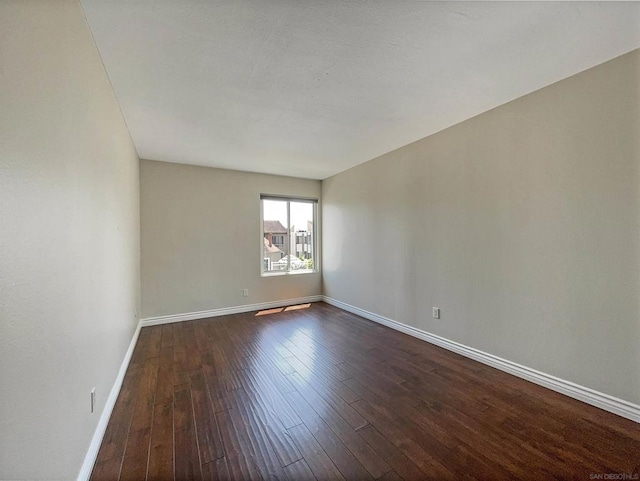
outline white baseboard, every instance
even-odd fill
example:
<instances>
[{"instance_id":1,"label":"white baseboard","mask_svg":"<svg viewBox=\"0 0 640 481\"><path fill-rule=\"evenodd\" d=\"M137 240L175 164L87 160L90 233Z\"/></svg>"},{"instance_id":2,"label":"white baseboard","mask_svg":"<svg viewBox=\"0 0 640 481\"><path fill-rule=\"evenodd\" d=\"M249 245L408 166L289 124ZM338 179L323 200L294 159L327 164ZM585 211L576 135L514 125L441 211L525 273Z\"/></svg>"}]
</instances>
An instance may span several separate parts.
<instances>
[{"instance_id":1,"label":"white baseboard","mask_svg":"<svg viewBox=\"0 0 640 481\"><path fill-rule=\"evenodd\" d=\"M324 302L357 315L441 347L532 382L573 398L634 421L640 423L640 405L635 404L556 377L479 350L447 339L345 303L323 295Z\"/></svg>"},{"instance_id":2,"label":"white baseboard","mask_svg":"<svg viewBox=\"0 0 640 481\"><path fill-rule=\"evenodd\" d=\"M118 373L108 397L88 449L82 466L76 481L88 481L90 477L111 415L121 388L128 367L141 330L141 323L139 323L135 331Z\"/></svg>"},{"instance_id":3,"label":"white baseboard","mask_svg":"<svg viewBox=\"0 0 640 481\"><path fill-rule=\"evenodd\" d=\"M322 301L323 296L319 295L311 296L252 304L201 311L154 317L146 318L141 321L142 327L185 321L215 317L226 315L248 312L299 304Z\"/></svg>"}]
</instances>

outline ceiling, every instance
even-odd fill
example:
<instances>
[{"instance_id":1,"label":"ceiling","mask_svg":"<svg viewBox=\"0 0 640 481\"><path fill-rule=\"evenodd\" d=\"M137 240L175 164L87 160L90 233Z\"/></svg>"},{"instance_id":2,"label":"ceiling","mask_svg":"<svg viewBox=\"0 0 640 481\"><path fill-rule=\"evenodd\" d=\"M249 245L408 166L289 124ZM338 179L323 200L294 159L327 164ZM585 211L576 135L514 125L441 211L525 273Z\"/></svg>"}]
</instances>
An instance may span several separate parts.
<instances>
[{"instance_id":1,"label":"ceiling","mask_svg":"<svg viewBox=\"0 0 640 481\"><path fill-rule=\"evenodd\" d=\"M149 1L135 0L82 0L88 21L141 158L309 178L322 179L383 154L583 70L640 47L640 3L619 2L470 2L294 0Z\"/></svg>"}]
</instances>

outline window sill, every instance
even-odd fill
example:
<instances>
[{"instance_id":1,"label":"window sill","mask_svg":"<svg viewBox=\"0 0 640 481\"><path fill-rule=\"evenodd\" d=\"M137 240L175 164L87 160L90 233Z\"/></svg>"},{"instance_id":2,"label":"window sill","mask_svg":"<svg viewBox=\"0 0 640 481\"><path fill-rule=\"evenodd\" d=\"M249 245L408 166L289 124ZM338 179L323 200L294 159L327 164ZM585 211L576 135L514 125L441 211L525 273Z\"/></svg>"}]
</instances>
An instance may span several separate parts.
<instances>
[{"instance_id":1,"label":"window sill","mask_svg":"<svg viewBox=\"0 0 640 481\"><path fill-rule=\"evenodd\" d=\"M261 277L274 277L292 275L312 274L316 274L319 272L316 270L294 270L292 271L285 271L263 272L261 273Z\"/></svg>"}]
</instances>

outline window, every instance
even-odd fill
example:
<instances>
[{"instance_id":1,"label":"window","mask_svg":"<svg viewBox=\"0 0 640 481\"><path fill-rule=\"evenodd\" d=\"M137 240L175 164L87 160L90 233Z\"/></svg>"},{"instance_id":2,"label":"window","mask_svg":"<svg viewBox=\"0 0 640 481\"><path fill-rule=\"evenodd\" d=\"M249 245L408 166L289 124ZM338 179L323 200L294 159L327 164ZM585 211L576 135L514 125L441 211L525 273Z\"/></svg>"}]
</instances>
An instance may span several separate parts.
<instances>
[{"instance_id":1,"label":"window","mask_svg":"<svg viewBox=\"0 0 640 481\"><path fill-rule=\"evenodd\" d=\"M290 198L278 196L261 195L261 222L262 226L261 249L261 271L263 275L279 273L307 273L316 271L317 255L316 243L317 209L317 200L313 199Z\"/></svg>"}]
</instances>

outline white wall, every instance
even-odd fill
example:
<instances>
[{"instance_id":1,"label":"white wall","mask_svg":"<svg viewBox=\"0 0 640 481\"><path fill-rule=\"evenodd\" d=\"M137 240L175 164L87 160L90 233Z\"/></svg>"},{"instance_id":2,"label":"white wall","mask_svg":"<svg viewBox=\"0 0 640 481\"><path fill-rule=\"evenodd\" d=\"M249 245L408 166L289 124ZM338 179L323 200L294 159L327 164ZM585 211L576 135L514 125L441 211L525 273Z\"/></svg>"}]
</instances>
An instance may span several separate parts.
<instances>
[{"instance_id":1,"label":"white wall","mask_svg":"<svg viewBox=\"0 0 640 481\"><path fill-rule=\"evenodd\" d=\"M321 273L261 277L260 193L265 193L320 198L321 186L319 181L141 160L140 167L141 199L141 239L142 313L144 318L185 313L317 295L321 294ZM249 297L242 297L243 288L249 289Z\"/></svg>"},{"instance_id":2,"label":"white wall","mask_svg":"<svg viewBox=\"0 0 640 481\"><path fill-rule=\"evenodd\" d=\"M640 50L627 54L323 181L323 285L326 296L631 402L640 403L640 135ZM441 320L431 319L431 306L441 307Z\"/></svg>"},{"instance_id":3,"label":"white wall","mask_svg":"<svg viewBox=\"0 0 640 481\"><path fill-rule=\"evenodd\" d=\"M138 159L78 1L7 1L0 2L0 479L74 479L78 474L107 397L137 325L134 313L139 310L139 200ZM90 415L90 389L97 387L97 411Z\"/></svg>"}]
</instances>

